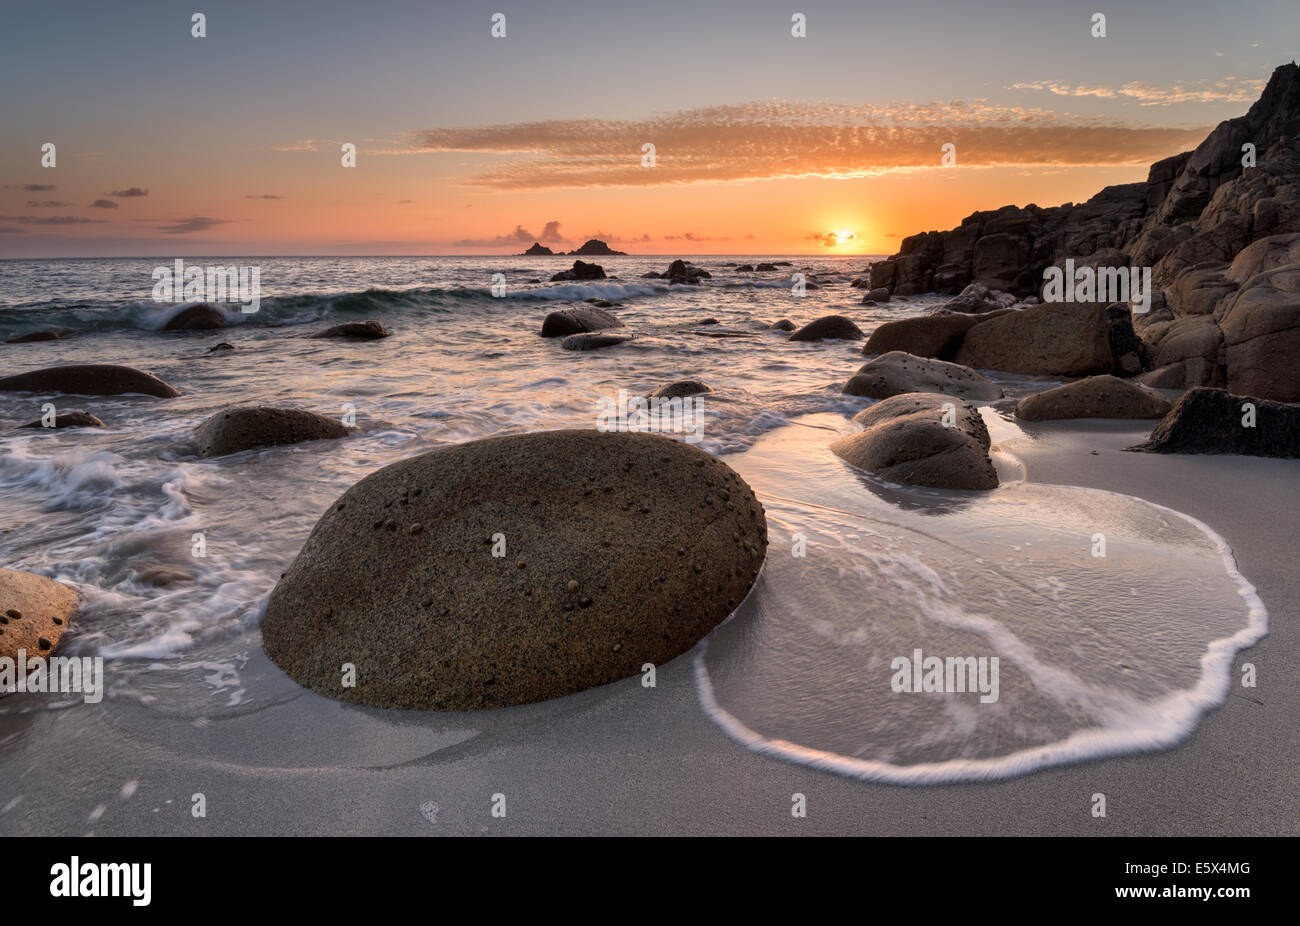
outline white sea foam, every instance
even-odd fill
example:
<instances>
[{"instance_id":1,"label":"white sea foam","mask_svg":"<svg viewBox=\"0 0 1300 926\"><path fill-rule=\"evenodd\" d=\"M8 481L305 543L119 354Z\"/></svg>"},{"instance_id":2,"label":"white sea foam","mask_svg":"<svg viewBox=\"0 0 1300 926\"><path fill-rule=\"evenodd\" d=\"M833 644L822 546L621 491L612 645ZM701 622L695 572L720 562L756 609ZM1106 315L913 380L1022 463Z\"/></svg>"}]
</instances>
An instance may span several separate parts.
<instances>
[{"instance_id":1,"label":"white sea foam","mask_svg":"<svg viewBox=\"0 0 1300 926\"><path fill-rule=\"evenodd\" d=\"M853 512L765 500L775 537L759 584L733 617L696 648L693 669L702 708L730 737L757 753L859 779L912 785L1007 778L1062 764L1167 748L1187 739L1204 713L1224 703L1230 690L1234 655L1266 635L1269 616L1255 589L1239 571L1225 538L1189 515L1118 493L1056 486L1022 485L999 490L964 512L918 515L884 503ZM909 653L912 639L928 653L999 656L1003 667L1001 700L985 709L949 695L893 696L882 692L890 658ZM1113 535L1110 558L1092 561L1070 546L1097 522ZM783 539L796 528L807 533L818 573L804 574L791 558ZM1183 579L1222 569L1196 587ZM1045 597L1036 578L1057 591Z\"/></svg>"}]
</instances>

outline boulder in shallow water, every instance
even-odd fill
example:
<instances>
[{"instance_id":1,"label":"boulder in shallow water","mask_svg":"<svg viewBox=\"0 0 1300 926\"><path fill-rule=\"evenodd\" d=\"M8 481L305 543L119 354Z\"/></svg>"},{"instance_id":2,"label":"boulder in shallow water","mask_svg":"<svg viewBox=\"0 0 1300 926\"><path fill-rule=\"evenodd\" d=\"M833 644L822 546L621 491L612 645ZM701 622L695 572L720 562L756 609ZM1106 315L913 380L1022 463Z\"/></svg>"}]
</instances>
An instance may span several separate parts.
<instances>
[{"instance_id":1,"label":"boulder in shallow water","mask_svg":"<svg viewBox=\"0 0 1300 926\"><path fill-rule=\"evenodd\" d=\"M59 429L77 427L104 427L103 421L91 414L84 411L70 411L56 414L54 424L50 426L45 425L42 420L34 421L19 427L24 429L37 428Z\"/></svg>"},{"instance_id":2,"label":"boulder in shallow water","mask_svg":"<svg viewBox=\"0 0 1300 926\"><path fill-rule=\"evenodd\" d=\"M578 306L550 312L545 318L541 330L541 336L547 338L601 330L614 327L622 327L623 323L615 316L599 307L589 306Z\"/></svg>"},{"instance_id":3,"label":"boulder in shallow water","mask_svg":"<svg viewBox=\"0 0 1300 926\"><path fill-rule=\"evenodd\" d=\"M19 648L25 650L26 656L48 656L57 648L61 635L68 627L78 607L79 597L76 591L56 581L30 573L0 568L0 658L17 660Z\"/></svg>"},{"instance_id":4,"label":"boulder in shallow water","mask_svg":"<svg viewBox=\"0 0 1300 926\"><path fill-rule=\"evenodd\" d=\"M304 410L261 406L227 409L207 419L196 429L195 437L200 457L207 458L221 456L253 448L282 445L314 440L346 437L350 430L338 420Z\"/></svg>"},{"instance_id":5,"label":"boulder in shallow water","mask_svg":"<svg viewBox=\"0 0 1300 926\"><path fill-rule=\"evenodd\" d=\"M651 434L566 430L491 438L437 450L387 466L351 487L318 521L302 550L270 595L262 630L267 655L296 681L326 696L380 707L446 710L497 708L554 698L638 674L645 664L661 665L685 652L740 605L757 576L767 545L764 511L747 484L724 463L688 444ZM343 665L355 665L356 686L342 686Z\"/></svg>"},{"instance_id":6,"label":"boulder in shallow water","mask_svg":"<svg viewBox=\"0 0 1300 926\"><path fill-rule=\"evenodd\" d=\"M991 400L1001 398L1003 393L999 387L970 368L947 362L918 357L901 351L891 351L863 365L842 389L845 394L880 399L911 392L940 393L970 400Z\"/></svg>"},{"instance_id":7,"label":"boulder in shallow water","mask_svg":"<svg viewBox=\"0 0 1300 926\"><path fill-rule=\"evenodd\" d=\"M793 322L788 319L781 319L771 325L769 330L776 330L792 332L796 329L796 327Z\"/></svg>"},{"instance_id":8,"label":"boulder in shallow water","mask_svg":"<svg viewBox=\"0 0 1300 926\"><path fill-rule=\"evenodd\" d=\"M1027 420L1049 420L1087 418L1162 418L1172 408L1172 403L1153 389L1107 374L1103 374L1053 388L1022 399L1016 406L1016 417Z\"/></svg>"},{"instance_id":9,"label":"boulder in shallow water","mask_svg":"<svg viewBox=\"0 0 1300 926\"><path fill-rule=\"evenodd\" d=\"M648 394L647 398L681 398L713 391L706 384L697 380L681 380L657 388Z\"/></svg>"},{"instance_id":10,"label":"boulder in shallow water","mask_svg":"<svg viewBox=\"0 0 1300 926\"><path fill-rule=\"evenodd\" d=\"M224 327L226 323L225 313L218 307L207 303L201 303L186 308L179 312L166 323L162 330L171 331L210 330Z\"/></svg>"},{"instance_id":11,"label":"boulder in shallow water","mask_svg":"<svg viewBox=\"0 0 1300 926\"><path fill-rule=\"evenodd\" d=\"M109 395L140 394L158 397L173 397L181 395L179 391L151 374L124 366L101 364L71 365L47 368L11 376L0 379L0 391L18 391L38 393L57 393L77 395Z\"/></svg>"},{"instance_id":12,"label":"boulder in shallow water","mask_svg":"<svg viewBox=\"0 0 1300 926\"><path fill-rule=\"evenodd\" d=\"M371 340L389 337L392 333L381 322L372 319L361 322L350 322L331 327L311 337L315 338L349 338Z\"/></svg>"},{"instance_id":13,"label":"boulder in shallow water","mask_svg":"<svg viewBox=\"0 0 1300 926\"><path fill-rule=\"evenodd\" d=\"M829 315L817 319L803 326L790 335L789 341L814 341L830 339L845 340L859 340L865 337L864 333L849 319L841 315Z\"/></svg>"},{"instance_id":14,"label":"boulder in shallow water","mask_svg":"<svg viewBox=\"0 0 1300 926\"><path fill-rule=\"evenodd\" d=\"M954 489L985 490L998 486L997 474L989 455L990 437L978 410L960 398L934 393L908 393L883 400L854 416L854 421L865 426L865 431L835 440L830 449L851 464L897 484Z\"/></svg>"},{"instance_id":15,"label":"boulder in shallow water","mask_svg":"<svg viewBox=\"0 0 1300 926\"><path fill-rule=\"evenodd\" d=\"M886 303L890 301L890 293L887 287L878 287L869 290L864 296L862 300L863 303ZM855 285L859 281L854 281Z\"/></svg>"},{"instance_id":16,"label":"boulder in shallow water","mask_svg":"<svg viewBox=\"0 0 1300 926\"><path fill-rule=\"evenodd\" d=\"M28 333L7 339L5 343L15 344L47 341L59 339L61 337L59 332L50 330L43 330Z\"/></svg>"},{"instance_id":17,"label":"boulder in shallow water","mask_svg":"<svg viewBox=\"0 0 1300 926\"><path fill-rule=\"evenodd\" d=\"M600 279L606 279L606 273L600 265L579 260L575 260L571 269L554 274L551 278L551 282Z\"/></svg>"},{"instance_id":18,"label":"boulder in shallow water","mask_svg":"<svg viewBox=\"0 0 1300 926\"><path fill-rule=\"evenodd\" d=\"M1186 392L1153 431L1146 442L1126 449L1153 453L1230 454L1290 458L1300 457L1300 407L1252 397L1233 395L1225 390L1203 387Z\"/></svg>"},{"instance_id":19,"label":"boulder in shallow water","mask_svg":"<svg viewBox=\"0 0 1300 926\"><path fill-rule=\"evenodd\" d=\"M619 345L633 339L631 334L616 334L605 332L589 332L567 336L561 342L561 347L566 350L583 351L592 350Z\"/></svg>"}]
</instances>

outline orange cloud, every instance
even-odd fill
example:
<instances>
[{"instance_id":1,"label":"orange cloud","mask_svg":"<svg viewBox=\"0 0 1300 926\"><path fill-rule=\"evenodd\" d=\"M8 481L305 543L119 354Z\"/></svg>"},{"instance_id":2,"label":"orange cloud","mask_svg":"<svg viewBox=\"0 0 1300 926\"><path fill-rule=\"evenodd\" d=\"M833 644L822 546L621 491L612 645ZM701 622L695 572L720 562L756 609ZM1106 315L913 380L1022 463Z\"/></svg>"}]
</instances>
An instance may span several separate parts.
<instances>
[{"instance_id":1,"label":"orange cloud","mask_svg":"<svg viewBox=\"0 0 1300 926\"><path fill-rule=\"evenodd\" d=\"M642 121L562 120L414 132L408 152L452 151L521 156L469 178L469 185L506 190L532 190L581 187L634 186L797 177L851 178L875 176L895 171L939 167L943 144L956 144L958 163L965 166L1101 166L1143 165L1198 142L1206 128L1169 128L1117 125L1095 117L1066 117L1047 110L993 105L981 100L912 105L872 106L797 103L777 101L686 110ZM655 145L655 166L641 166L645 143Z\"/></svg>"}]
</instances>

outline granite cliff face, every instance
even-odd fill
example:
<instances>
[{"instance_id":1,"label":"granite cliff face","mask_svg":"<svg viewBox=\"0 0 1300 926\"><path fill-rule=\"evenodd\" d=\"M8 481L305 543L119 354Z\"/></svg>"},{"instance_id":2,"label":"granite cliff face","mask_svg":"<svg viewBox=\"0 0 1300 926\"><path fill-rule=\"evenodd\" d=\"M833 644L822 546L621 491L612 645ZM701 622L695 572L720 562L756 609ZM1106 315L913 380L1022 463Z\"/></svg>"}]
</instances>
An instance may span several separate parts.
<instances>
[{"instance_id":1,"label":"granite cliff face","mask_svg":"<svg viewBox=\"0 0 1300 926\"><path fill-rule=\"evenodd\" d=\"M1220 123L1197 148L1154 163L1145 182L1107 187L1085 203L1046 208L1030 205L974 213L953 230L925 232L905 239L898 254L871 267L871 287L886 287L897 297L929 292L957 294L973 282L1026 297L1040 293L1045 268L1072 259L1077 267L1150 267L1156 292L1147 313L1133 313L1133 325L1141 339L1145 380L1164 387L1226 386L1235 393L1300 402L1300 69L1293 63L1277 67L1258 101L1243 116Z\"/></svg>"}]
</instances>

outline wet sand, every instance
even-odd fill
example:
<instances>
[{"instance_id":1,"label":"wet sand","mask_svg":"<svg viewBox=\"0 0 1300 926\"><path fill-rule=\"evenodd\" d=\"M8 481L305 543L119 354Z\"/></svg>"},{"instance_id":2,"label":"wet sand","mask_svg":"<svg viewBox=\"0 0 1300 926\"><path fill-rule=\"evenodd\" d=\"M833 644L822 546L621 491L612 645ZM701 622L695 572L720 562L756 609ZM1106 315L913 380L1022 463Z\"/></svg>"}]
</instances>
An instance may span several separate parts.
<instances>
[{"instance_id":1,"label":"wet sand","mask_svg":"<svg viewBox=\"0 0 1300 926\"><path fill-rule=\"evenodd\" d=\"M1300 692L1293 683L1300 667L1296 570L1297 502L1295 462L1237 457L1174 457L1120 452L1147 435L1148 423L1070 422L1026 426L1024 436L993 435L1022 461L1031 482L1093 487L1140 497L1199 518L1225 538L1271 614L1269 635L1235 659L1257 665L1259 688L1234 688L1225 705L1205 716L1188 740L1166 751L1080 763L997 782L910 786L851 780L749 752L727 736L700 708L691 653L659 669L653 690L634 678L559 700L486 714L427 714L381 711L338 704L301 689L285 679L256 646L248 649L237 685L255 696L243 706L216 698L202 716L121 697L64 710L0 711L0 834L512 834L1217 835L1296 834L1300 829L1300 781L1293 758L1300 753ZM1090 816L1091 796L1099 791L1107 797L1107 818ZM807 818L791 817L791 794L807 797ZM190 815L195 793L206 797L206 818ZM491 815L496 794L505 795L505 818ZM833 435L804 428L810 441Z\"/></svg>"}]
</instances>

